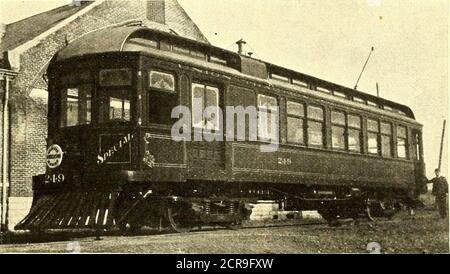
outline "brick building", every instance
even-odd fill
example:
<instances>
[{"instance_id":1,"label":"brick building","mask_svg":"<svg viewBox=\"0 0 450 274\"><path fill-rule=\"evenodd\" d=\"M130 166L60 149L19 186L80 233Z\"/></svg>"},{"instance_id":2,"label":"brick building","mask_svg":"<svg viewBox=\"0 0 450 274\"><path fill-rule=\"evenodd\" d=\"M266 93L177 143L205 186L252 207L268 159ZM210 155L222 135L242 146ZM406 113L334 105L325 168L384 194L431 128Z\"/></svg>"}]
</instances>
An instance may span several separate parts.
<instances>
[{"instance_id":1,"label":"brick building","mask_svg":"<svg viewBox=\"0 0 450 274\"><path fill-rule=\"evenodd\" d=\"M45 172L46 136L47 125L46 86L45 75L48 63L53 55L66 44L89 32L112 25L141 21L143 25L205 42L209 42L176 0L159 0L155 1L135 0L97 0L95 1L75 1L70 5L63 6L1 27L0 40L0 88L1 114L0 125L2 129L2 147L0 154L2 160L0 177L1 205L1 224L11 230L30 210L32 199L32 176Z\"/></svg>"}]
</instances>

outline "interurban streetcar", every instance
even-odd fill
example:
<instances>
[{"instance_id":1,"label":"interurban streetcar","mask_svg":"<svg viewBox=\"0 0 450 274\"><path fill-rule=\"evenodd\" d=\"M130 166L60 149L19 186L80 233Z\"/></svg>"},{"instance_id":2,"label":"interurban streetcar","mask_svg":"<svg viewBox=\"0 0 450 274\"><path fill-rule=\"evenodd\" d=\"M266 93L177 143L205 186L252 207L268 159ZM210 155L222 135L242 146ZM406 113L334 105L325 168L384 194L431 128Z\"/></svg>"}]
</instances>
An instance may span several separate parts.
<instances>
[{"instance_id":1,"label":"interurban streetcar","mask_svg":"<svg viewBox=\"0 0 450 274\"><path fill-rule=\"evenodd\" d=\"M115 227L137 229L142 226L166 224L175 231L187 231L193 227L209 224L237 227L250 215L249 204L261 199L278 200L287 210L317 210L329 223L341 218L364 216L391 216L401 205L411 205L418 195L424 176L422 128L409 107L250 57L172 34L134 25L105 28L88 34L72 42L55 54L48 68L48 144L46 173L33 178L34 199L31 211L15 228L20 229L39 230L65 228L87 228L104 229ZM260 113L276 106L279 110L274 130L278 141L276 150L266 153L259 148L268 140L259 131L256 140L239 140L191 141L187 138L173 138L170 131L176 120L170 114L179 104L191 108L193 99L199 99L201 108L208 106L219 107L226 113L226 106L254 106ZM201 116L193 115L189 131L192 135L208 125ZM213 127L213 135L224 135L224 127ZM244 127L247 131L251 125L247 120Z\"/></svg>"}]
</instances>

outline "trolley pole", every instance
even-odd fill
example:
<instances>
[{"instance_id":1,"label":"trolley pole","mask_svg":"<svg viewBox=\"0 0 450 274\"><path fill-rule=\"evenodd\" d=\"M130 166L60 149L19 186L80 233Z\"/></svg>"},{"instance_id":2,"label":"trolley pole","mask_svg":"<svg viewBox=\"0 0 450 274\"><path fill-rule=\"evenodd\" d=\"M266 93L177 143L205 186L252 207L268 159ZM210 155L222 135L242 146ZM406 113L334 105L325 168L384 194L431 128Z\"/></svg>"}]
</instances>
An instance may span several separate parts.
<instances>
[{"instance_id":1,"label":"trolley pole","mask_svg":"<svg viewBox=\"0 0 450 274\"><path fill-rule=\"evenodd\" d=\"M440 146L439 161L438 167L439 169L441 168L442 158L443 149L444 141L445 131L446 125L446 121L444 118L443 124L441 140Z\"/></svg>"},{"instance_id":2,"label":"trolley pole","mask_svg":"<svg viewBox=\"0 0 450 274\"><path fill-rule=\"evenodd\" d=\"M370 58L373 51L374 51L374 47L371 47L370 53L369 54L366 60L361 72L360 73L358 78L354 87L355 90L357 90L358 84L365 69Z\"/></svg>"}]
</instances>

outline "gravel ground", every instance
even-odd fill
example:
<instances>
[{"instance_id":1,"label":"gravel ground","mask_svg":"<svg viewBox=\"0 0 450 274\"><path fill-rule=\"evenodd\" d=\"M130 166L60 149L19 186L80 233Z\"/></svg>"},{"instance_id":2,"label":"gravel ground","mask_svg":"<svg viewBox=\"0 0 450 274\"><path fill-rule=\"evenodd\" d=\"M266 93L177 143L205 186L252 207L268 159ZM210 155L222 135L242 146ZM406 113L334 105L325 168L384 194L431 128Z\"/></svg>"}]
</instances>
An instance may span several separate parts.
<instances>
[{"instance_id":1,"label":"gravel ground","mask_svg":"<svg viewBox=\"0 0 450 274\"><path fill-rule=\"evenodd\" d=\"M201 231L184 234L169 234L134 236L106 236L100 241L95 241L92 237L75 239L70 241L28 244L0 245L0 252L67 252L79 246L81 252L134 253L365 253L368 242L377 242L381 245L383 253L449 253L448 236L448 220L438 219L436 211L423 210L418 212L413 216L409 216L405 213L401 213L392 220L378 220L374 222L363 222L358 225L348 222L339 227L332 227L322 224L291 226L279 226L260 228L246 228L234 231L223 229Z\"/></svg>"}]
</instances>

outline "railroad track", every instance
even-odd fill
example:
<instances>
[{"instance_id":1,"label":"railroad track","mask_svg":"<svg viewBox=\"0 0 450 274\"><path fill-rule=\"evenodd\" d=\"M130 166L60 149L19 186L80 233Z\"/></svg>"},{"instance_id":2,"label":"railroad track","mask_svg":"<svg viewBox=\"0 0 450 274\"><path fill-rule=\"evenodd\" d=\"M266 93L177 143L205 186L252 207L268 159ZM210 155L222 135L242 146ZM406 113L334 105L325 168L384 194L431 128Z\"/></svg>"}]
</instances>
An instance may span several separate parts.
<instances>
[{"instance_id":1,"label":"railroad track","mask_svg":"<svg viewBox=\"0 0 450 274\"><path fill-rule=\"evenodd\" d=\"M340 220L338 226L330 226L322 219L308 219L304 220L300 219L276 220L254 221L244 221L240 229L246 230L251 229L300 226L307 227L315 227L320 226L324 229L343 229L350 228L356 225L374 225L389 222L398 222L404 220L405 217L398 217L391 220L384 218L376 218L375 222L365 219L360 219L356 221L351 219L346 219ZM67 241L76 238L82 238L97 237L97 231L89 229L68 230L70 231L51 230L38 234L33 234L29 232L15 232L1 235L0 244L12 244L35 243L62 241ZM119 236L127 237L138 236L167 235L167 236L179 234L171 231L167 228L160 230L153 228L145 227L137 233L124 233L115 228L107 231L103 231L100 237ZM230 229L222 226L204 226L201 229L197 228L188 233L211 232Z\"/></svg>"}]
</instances>

